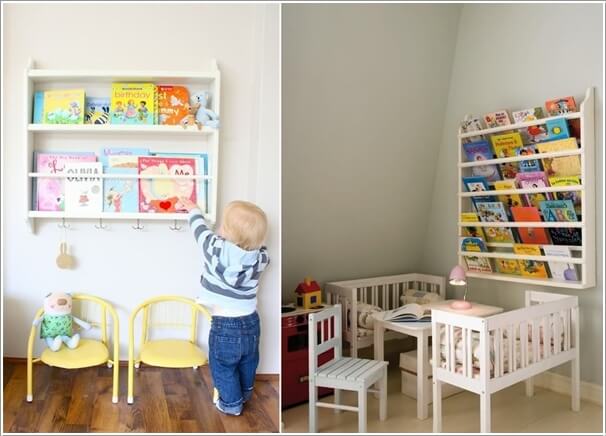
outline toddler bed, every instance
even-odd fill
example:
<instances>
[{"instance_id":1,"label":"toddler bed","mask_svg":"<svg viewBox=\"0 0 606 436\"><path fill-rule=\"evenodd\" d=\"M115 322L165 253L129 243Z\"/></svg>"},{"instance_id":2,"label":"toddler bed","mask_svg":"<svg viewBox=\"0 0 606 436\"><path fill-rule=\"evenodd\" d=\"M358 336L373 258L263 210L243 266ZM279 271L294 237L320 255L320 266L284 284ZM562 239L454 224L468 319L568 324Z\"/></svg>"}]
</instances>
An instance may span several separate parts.
<instances>
[{"instance_id":1,"label":"toddler bed","mask_svg":"<svg viewBox=\"0 0 606 436\"><path fill-rule=\"evenodd\" d=\"M445 298L445 277L413 273L407 274L326 283L325 291L327 304L342 304L343 338L350 346L352 357L357 357L359 349L372 345L374 337L373 333L373 313L375 312L394 309L408 303L425 304ZM395 332L385 332L385 340L392 339L403 336Z\"/></svg>"},{"instance_id":2,"label":"toddler bed","mask_svg":"<svg viewBox=\"0 0 606 436\"><path fill-rule=\"evenodd\" d=\"M481 433L490 432L490 395L525 379L526 385L526 395L531 396L533 392L532 377L544 371L567 362L572 361L572 410L580 411L579 315L578 297L526 290L526 307L484 318L475 317L432 309L432 362L440 362L433 366L433 432L440 432L442 428L441 413L441 391L443 382L480 394Z\"/></svg>"}]
</instances>

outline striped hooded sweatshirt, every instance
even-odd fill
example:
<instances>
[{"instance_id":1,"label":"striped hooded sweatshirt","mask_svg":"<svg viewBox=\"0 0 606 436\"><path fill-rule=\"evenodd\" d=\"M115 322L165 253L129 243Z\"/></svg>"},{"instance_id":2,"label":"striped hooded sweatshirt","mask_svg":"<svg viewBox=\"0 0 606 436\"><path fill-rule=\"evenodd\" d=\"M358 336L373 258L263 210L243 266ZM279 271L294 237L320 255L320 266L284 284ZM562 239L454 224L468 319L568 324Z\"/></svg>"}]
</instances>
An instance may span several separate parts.
<instances>
[{"instance_id":1,"label":"striped hooded sweatshirt","mask_svg":"<svg viewBox=\"0 0 606 436\"><path fill-rule=\"evenodd\" d=\"M247 315L256 311L258 283L261 274L269 263L269 257L265 247L250 251L245 250L212 232L206 224L200 209L194 207L189 214L189 224L202 254L203 262L203 272L201 277L202 293L197 301L208 308L214 316L238 317Z\"/></svg>"}]
</instances>

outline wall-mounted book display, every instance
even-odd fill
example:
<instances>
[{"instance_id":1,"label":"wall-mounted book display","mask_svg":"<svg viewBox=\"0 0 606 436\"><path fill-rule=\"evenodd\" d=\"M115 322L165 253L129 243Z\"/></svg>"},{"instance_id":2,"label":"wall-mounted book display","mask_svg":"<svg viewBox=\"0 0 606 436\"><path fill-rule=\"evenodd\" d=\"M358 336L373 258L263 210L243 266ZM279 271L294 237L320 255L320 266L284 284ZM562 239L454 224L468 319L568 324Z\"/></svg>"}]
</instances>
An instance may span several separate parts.
<instances>
[{"instance_id":1,"label":"wall-mounted book display","mask_svg":"<svg viewBox=\"0 0 606 436\"><path fill-rule=\"evenodd\" d=\"M542 106L511 111L499 110L480 116L466 116L459 129L458 194L458 252L460 264L467 268L467 275L471 277L548 286L582 289L595 286L595 162L594 89L588 88L580 105L570 96L547 100Z\"/></svg>"}]
</instances>

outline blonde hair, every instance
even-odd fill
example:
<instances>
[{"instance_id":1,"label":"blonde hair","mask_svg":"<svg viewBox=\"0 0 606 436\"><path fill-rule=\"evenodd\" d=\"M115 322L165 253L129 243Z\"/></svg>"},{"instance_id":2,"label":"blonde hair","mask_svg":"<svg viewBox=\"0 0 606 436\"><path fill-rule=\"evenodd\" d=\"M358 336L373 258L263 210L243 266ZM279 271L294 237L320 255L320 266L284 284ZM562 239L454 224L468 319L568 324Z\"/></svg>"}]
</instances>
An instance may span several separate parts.
<instances>
[{"instance_id":1,"label":"blonde hair","mask_svg":"<svg viewBox=\"0 0 606 436\"><path fill-rule=\"evenodd\" d=\"M223 213L221 228L220 232L223 237L243 249L248 250L252 250L260 248L265 240L267 229L267 220L265 212L254 204L246 201L233 201L228 204Z\"/></svg>"}]
</instances>

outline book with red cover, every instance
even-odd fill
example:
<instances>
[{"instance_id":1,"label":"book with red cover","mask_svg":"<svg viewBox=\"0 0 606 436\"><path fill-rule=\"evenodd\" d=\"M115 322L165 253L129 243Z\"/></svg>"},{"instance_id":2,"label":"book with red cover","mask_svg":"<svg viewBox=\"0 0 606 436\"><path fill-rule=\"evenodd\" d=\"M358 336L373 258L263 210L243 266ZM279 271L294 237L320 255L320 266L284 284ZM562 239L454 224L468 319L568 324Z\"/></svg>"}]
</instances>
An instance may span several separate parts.
<instances>
[{"instance_id":1,"label":"book with red cover","mask_svg":"<svg viewBox=\"0 0 606 436\"><path fill-rule=\"evenodd\" d=\"M518 227L518 233L522 243L527 244L549 244L549 240L546 232L544 228L528 227L530 228ZM522 222L540 222L541 218L538 209L532 206L526 207L520 206L510 208L512 214L515 221Z\"/></svg>"},{"instance_id":2,"label":"book with red cover","mask_svg":"<svg viewBox=\"0 0 606 436\"><path fill-rule=\"evenodd\" d=\"M179 198L184 197L195 203L197 202L196 185L194 179L173 179L167 178L159 179L152 176L161 175L190 176L197 174L196 167L196 159L192 158L163 157L149 156L139 156L138 161L139 174L153 177L139 179L139 211L145 213L168 213L187 212L178 208Z\"/></svg>"}]
</instances>

